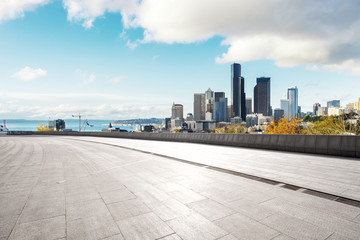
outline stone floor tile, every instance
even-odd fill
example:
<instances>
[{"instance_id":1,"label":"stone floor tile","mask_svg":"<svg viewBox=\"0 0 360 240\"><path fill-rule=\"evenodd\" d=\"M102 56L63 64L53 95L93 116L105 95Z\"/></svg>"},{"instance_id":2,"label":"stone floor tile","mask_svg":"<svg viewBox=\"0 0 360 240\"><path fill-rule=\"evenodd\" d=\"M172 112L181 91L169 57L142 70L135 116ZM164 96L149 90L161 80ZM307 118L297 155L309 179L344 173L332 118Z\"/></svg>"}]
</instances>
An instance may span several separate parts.
<instances>
[{"instance_id":1,"label":"stone floor tile","mask_svg":"<svg viewBox=\"0 0 360 240\"><path fill-rule=\"evenodd\" d=\"M187 206L181 203L174 199L171 199L166 201L150 204L148 204L148 207L158 216L164 221L167 221L187 214L191 211L190 210Z\"/></svg>"},{"instance_id":2,"label":"stone floor tile","mask_svg":"<svg viewBox=\"0 0 360 240\"><path fill-rule=\"evenodd\" d=\"M230 234L227 235L218 239L219 240L235 240L239 239Z\"/></svg>"},{"instance_id":3,"label":"stone floor tile","mask_svg":"<svg viewBox=\"0 0 360 240\"><path fill-rule=\"evenodd\" d=\"M217 239L224 236L229 234L205 218L200 215L196 213L190 213L190 214L180 217L171 220L167 222L171 228L175 230L175 231L182 239L187 240L206 240Z\"/></svg>"},{"instance_id":4,"label":"stone floor tile","mask_svg":"<svg viewBox=\"0 0 360 240\"><path fill-rule=\"evenodd\" d=\"M319 227L291 216L282 213L278 213L260 221L262 223L287 235L296 239L325 239L335 232Z\"/></svg>"},{"instance_id":5,"label":"stone floor tile","mask_svg":"<svg viewBox=\"0 0 360 240\"><path fill-rule=\"evenodd\" d=\"M16 223L19 216L17 215L13 216L9 216L1 218L0 219L0 237L8 237L10 234L12 230Z\"/></svg>"},{"instance_id":6,"label":"stone floor tile","mask_svg":"<svg viewBox=\"0 0 360 240\"><path fill-rule=\"evenodd\" d=\"M295 240L295 239L288 236L284 234L281 234L281 235L274 237L276 238L270 239L273 240Z\"/></svg>"},{"instance_id":7,"label":"stone floor tile","mask_svg":"<svg viewBox=\"0 0 360 240\"><path fill-rule=\"evenodd\" d=\"M157 239L175 233L169 226L153 213L148 213L133 217L118 221L117 223L122 233L127 240L138 239L148 240Z\"/></svg>"},{"instance_id":8,"label":"stone floor tile","mask_svg":"<svg viewBox=\"0 0 360 240\"><path fill-rule=\"evenodd\" d=\"M114 203L116 202L128 200L136 198L136 196L127 189L119 189L114 191L104 192L100 193L106 204Z\"/></svg>"},{"instance_id":9,"label":"stone floor tile","mask_svg":"<svg viewBox=\"0 0 360 240\"><path fill-rule=\"evenodd\" d=\"M330 236L331 237L326 238L326 240L351 240L351 239L340 235L336 233L335 233ZM359 239L358 237L357 239Z\"/></svg>"},{"instance_id":10,"label":"stone floor tile","mask_svg":"<svg viewBox=\"0 0 360 240\"><path fill-rule=\"evenodd\" d=\"M176 191L168 193L169 195L170 196L175 199L182 203L186 204L197 201L202 200L207 198L191 190L185 189L184 189L180 191Z\"/></svg>"},{"instance_id":11,"label":"stone floor tile","mask_svg":"<svg viewBox=\"0 0 360 240\"><path fill-rule=\"evenodd\" d=\"M98 192L102 193L103 192L107 192L116 190L125 189L126 187L118 181L113 181L111 182L107 182L100 184L96 184L96 188Z\"/></svg>"},{"instance_id":12,"label":"stone floor tile","mask_svg":"<svg viewBox=\"0 0 360 240\"><path fill-rule=\"evenodd\" d=\"M51 202L47 200L45 202L34 200L32 200L27 203L21 214L19 221L21 223L29 222L43 219L50 218L58 216L65 215L65 203L63 200L57 201L53 201Z\"/></svg>"},{"instance_id":13,"label":"stone floor tile","mask_svg":"<svg viewBox=\"0 0 360 240\"><path fill-rule=\"evenodd\" d=\"M248 217L238 213L215 221L214 222L215 224L228 232L234 236L240 239L245 239L249 240L256 239L271 239L276 236L280 234L279 232L252 219Z\"/></svg>"},{"instance_id":14,"label":"stone floor tile","mask_svg":"<svg viewBox=\"0 0 360 240\"><path fill-rule=\"evenodd\" d=\"M209 220L212 221L228 216L234 213L235 213L235 211L217 202L210 199L206 199L200 201L189 203L187 206L193 210L197 212Z\"/></svg>"},{"instance_id":15,"label":"stone floor tile","mask_svg":"<svg viewBox=\"0 0 360 240\"><path fill-rule=\"evenodd\" d=\"M138 199L132 199L127 201L119 202L107 205L108 208L113 217L116 221L125 219L127 218L136 216L151 212L151 209L140 200Z\"/></svg>"},{"instance_id":16,"label":"stone floor tile","mask_svg":"<svg viewBox=\"0 0 360 240\"><path fill-rule=\"evenodd\" d=\"M171 235L158 239L160 240L183 240L176 234L172 234Z\"/></svg>"},{"instance_id":17,"label":"stone floor tile","mask_svg":"<svg viewBox=\"0 0 360 240\"><path fill-rule=\"evenodd\" d=\"M100 199L101 197L99 193L94 191L92 191L88 190L90 191L85 191L77 192L69 194L66 195L66 204L70 204L82 202L91 200Z\"/></svg>"},{"instance_id":18,"label":"stone floor tile","mask_svg":"<svg viewBox=\"0 0 360 240\"><path fill-rule=\"evenodd\" d=\"M56 218L43 219L43 220L20 224L16 226L13 232L9 238L15 240L40 239L49 240L62 238L66 236L65 216L54 217Z\"/></svg>"},{"instance_id":19,"label":"stone floor tile","mask_svg":"<svg viewBox=\"0 0 360 240\"><path fill-rule=\"evenodd\" d=\"M360 224L360 215L356 216L358 217L355 217L352 221Z\"/></svg>"},{"instance_id":20,"label":"stone floor tile","mask_svg":"<svg viewBox=\"0 0 360 240\"><path fill-rule=\"evenodd\" d=\"M67 221L67 239L70 240L74 239L75 240L82 240L80 239L89 240L95 240L104 238L120 234L120 232L118 228L110 214L105 215L97 215L85 218L78 219L71 221Z\"/></svg>"},{"instance_id":21,"label":"stone floor tile","mask_svg":"<svg viewBox=\"0 0 360 240\"><path fill-rule=\"evenodd\" d=\"M124 236L123 238L122 234L116 234L118 235L114 235L110 237L103 238L102 240L124 240Z\"/></svg>"},{"instance_id":22,"label":"stone floor tile","mask_svg":"<svg viewBox=\"0 0 360 240\"><path fill-rule=\"evenodd\" d=\"M85 218L90 217L96 215L105 215L109 213L109 212L105 204L102 199L98 199L94 200L91 200L84 202L77 203L66 205L66 221L70 221L81 218Z\"/></svg>"},{"instance_id":23,"label":"stone floor tile","mask_svg":"<svg viewBox=\"0 0 360 240\"><path fill-rule=\"evenodd\" d=\"M240 213L256 220L260 220L272 215L276 213L276 211L268 207L258 204L247 199L240 199L227 204L225 204Z\"/></svg>"}]
</instances>

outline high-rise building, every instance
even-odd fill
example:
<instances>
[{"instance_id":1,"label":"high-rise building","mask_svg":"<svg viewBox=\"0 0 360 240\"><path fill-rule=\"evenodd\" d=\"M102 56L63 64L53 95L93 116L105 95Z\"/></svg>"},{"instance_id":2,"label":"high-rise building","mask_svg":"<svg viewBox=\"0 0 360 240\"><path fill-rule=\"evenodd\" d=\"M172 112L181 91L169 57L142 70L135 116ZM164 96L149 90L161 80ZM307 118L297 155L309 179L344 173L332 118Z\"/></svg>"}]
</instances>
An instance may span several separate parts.
<instances>
[{"instance_id":1,"label":"high-rise building","mask_svg":"<svg viewBox=\"0 0 360 240\"><path fill-rule=\"evenodd\" d=\"M274 110L274 121L276 122L281 118L283 118L284 114L284 110L282 109L277 108L275 109Z\"/></svg>"},{"instance_id":2,"label":"high-rise building","mask_svg":"<svg viewBox=\"0 0 360 240\"><path fill-rule=\"evenodd\" d=\"M249 115L247 114L252 114L253 110L252 112L252 98L246 98L246 114Z\"/></svg>"},{"instance_id":3,"label":"high-rise building","mask_svg":"<svg viewBox=\"0 0 360 240\"><path fill-rule=\"evenodd\" d=\"M214 107L212 107L214 100L214 92L209 88L205 93L205 110L206 114L208 112L212 113L212 108Z\"/></svg>"},{"instance_id":4,"label":"high-rise building","mask_svg":"<svg viewBox=\"0 0 360 240\"><path fill-rule=\"evenodd\" d=\"M231 91L232 97L231 95L232 102L233 116L237 117L241 117L244 122L246 119L246 109L245 100L244 83L245 81L243 77L241 77L241 65L237 63L233 63L231 66Z\"/></svg>"},{"instance_id":5,"label":"high-rise building","mask_svg":"<svg viewBox=\"0 0 360 240\"><path fill-rule=\"evenodd\" d=\"M289 101L289 117L294 118L296 118L298 115L298 89L295 85L295 87L289 87L288 90L287 94L287 98Z\"/></svg>"},{"instance_id":6,"label":"high-rise building","mask_svg":"<svg viewBox=\"0 0 360 240\"><path fill-rule=\"evenodd\" d=\"M319 107L321 107L321 104L319 103L315 103L313 106L313 115L316 116L318 111Z\"/></svg>"},{"instance_id":7,"label":"high-rise building","mask_svg":"<svg viewBox=\"0 0 360 240\"><path fill-rule=\"evenodd\" d=\"M257 84L254 89L254 113L260 113L266 116L271 116L272 114L270 103L270 78L264 77L259 77L261 78L257 78Z\"/></svg>"},{"instance_id":8,"label":"high-rise building","mask_svg":"<svg viewBox=\"0 0 360 240\"><path fill-rule=\"evenodd\" d=\"M338 107L339 109L340 105L340 100L331 100L333 101L329 101L328 100L327 105L328 108L333 107Z\"/></svg>"},{"instance_id":9,"label":"high-rise building","mask_svg":"<svg viewBox=\"0 0 360 240\"><path fill-rule=\"evenodd\" d=\"M215 102L219 102L220 100L220 98L225 98L225 93L223 92L215 92Z\"/></svg>"},{"instance_id":10,"label":"high-rise building","mask_svg":"<svg viewBox=\"0 0 360 240\"><path fill-rule=\"evenodd\" d=\"M197 93L198 94L194 94L194 120L197 121L201 120L205 120L205 94Z\"/></svg>"},{"instance_id":11,"label":"high-rise building","mask_svg":"<svg viewBox=\"0 0 360 240\"><path fill-rule=\"evenodd\" d=\"M179 104L177 104L173 103L172 108L172 116L171 118L173 119L178 118L182 119L180 118L183 118L183 105Z\"/></svg>"},{"instance_id":12,"label":"high-rise building","mask_svg":"<svg viewBox=\"0 0 360 240\"><path fill-rule=\"evenodd\" d=\"M285 110L284 111L284 117L289 118L289 100L287 99L281 99L280 101L281 109Z\"/></svg>"},{"instance_id":13,"label":"high-rise building","mask_svg":"<svg viewBox=\"0 0 360 240\"><path fill-rule=\"evenodd\" d=\"M214 121L219 122L226 122L228 117L227 116L227 98L225 98L225 93L223 92L215 92L215 101L213 105L214 106L213 111L213 117Z\"/></svg>"}]
</instances>

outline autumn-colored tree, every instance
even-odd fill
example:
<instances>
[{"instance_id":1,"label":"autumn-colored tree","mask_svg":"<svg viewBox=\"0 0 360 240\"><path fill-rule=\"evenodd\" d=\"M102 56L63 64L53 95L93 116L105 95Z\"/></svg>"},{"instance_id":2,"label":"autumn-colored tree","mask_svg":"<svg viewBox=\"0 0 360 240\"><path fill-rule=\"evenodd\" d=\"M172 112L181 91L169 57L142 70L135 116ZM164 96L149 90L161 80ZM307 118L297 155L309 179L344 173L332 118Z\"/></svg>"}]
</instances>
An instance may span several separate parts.
<instances>
[{"instance_id":1,"label":"autumn-colored tree","mask_svg":"<svg viewBox=\"0 0 360 240\"><path fill-rule=\"evenodd\" d=\"M37 131L42 131L44 132L47 131L45 132L50 131L52 130L49 128L50 127L44 124L40 124L42 125L39 125L36 127Z\"/></svg>"},{"instance_id":2,"label":"autumn-colored tree","mask_svg":"<svg viewBox=\"0 0 360 240\"><path fill-rule=\"evenodd\" d=\"M300 122L301 124L301 119L299 118L291 118L289 119L285 117L281 118L277 121L271 120L271 123L268 125L267 126L265 130L265 134L301 134L301 127Z\"/></svg>"},{"instance_id":3,"label":"autumn-colored tree","mask_svg":"<svg viewBox=\"0 0 360 240\"><path fill-rule=\"evenodd\" d=\"M245 133L247 128L240 124L232 124L230 125L229 125L221 127L216 127L212 129L211 133L236 133L234 134Z\"/></svg>"}]
</instances>

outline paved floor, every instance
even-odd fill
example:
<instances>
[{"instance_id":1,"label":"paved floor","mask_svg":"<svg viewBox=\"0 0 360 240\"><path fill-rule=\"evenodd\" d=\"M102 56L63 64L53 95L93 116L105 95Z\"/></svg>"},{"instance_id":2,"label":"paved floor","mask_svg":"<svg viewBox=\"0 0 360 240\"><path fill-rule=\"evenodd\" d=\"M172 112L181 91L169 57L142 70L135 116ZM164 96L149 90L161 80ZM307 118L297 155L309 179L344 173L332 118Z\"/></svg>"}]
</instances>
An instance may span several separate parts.
<instances>
[{"instance_id":1,"label":"paved floor","mask_svg":"<svg viewBox=\"0 0 360 240\"><path fill-rule=\"evenodd\" d=\"M64 137L0 136L0 239L188 239L276 239L360 239L360 208L348 205L269 184L185 163L154 155L89 141L99 141L105 143L150 151L188 160L192 159L233 169L250 171L254 174L270 174L287 179L296 178L299 184L301 178L309 184L322 182L322 189L332 186L348 190L353 189L351 196L359 196L359 161L341 158L333 158L249 149L230 148L191 144L127 140L121 139L79 138Z\"/></svg>"}]
</instances>

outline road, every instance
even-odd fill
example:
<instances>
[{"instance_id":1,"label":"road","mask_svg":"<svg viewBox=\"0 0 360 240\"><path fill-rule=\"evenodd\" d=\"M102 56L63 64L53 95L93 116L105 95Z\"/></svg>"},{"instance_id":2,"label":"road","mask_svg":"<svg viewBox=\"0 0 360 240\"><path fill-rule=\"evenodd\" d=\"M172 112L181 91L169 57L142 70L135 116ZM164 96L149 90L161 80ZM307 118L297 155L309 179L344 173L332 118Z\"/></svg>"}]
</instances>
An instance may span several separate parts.
<instances>
[{"instance_id":1,"label":"road","mask_svg":"<svg viewBox=\"0 0 360 240\"><path fill-rule=\"evenodd\" d=\"M0 239L188 239L219 239L223 240L242 239L360 239L360 220L359 189L360 161L349 158L323 156L196 144L90 137L24 136L8 136L0 135ZM354 199L351 204L335 201L337 196ZM335 195L318 194L312 195L307 188Z\"/></svg>"}]
</instances>

